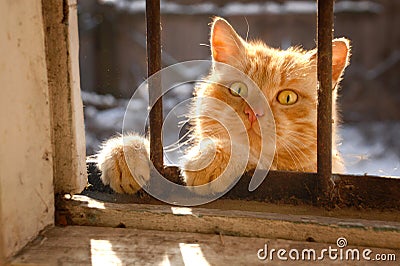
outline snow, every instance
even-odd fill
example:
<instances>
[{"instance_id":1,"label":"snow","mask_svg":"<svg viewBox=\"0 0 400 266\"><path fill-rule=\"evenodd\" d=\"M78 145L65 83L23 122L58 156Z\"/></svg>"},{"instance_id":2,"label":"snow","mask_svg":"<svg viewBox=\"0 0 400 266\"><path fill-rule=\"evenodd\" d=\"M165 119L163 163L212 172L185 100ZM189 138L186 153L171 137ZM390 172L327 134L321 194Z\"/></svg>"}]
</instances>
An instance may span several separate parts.
<instances>
[{"instance_id":1,"label":"snow","mask_svg":"<svg viewBox=\"0 0 400 266\"><path fill-rule=\"evenodd\" d=\"M400 140L398 140L400 127L400 123L386 122L372 122L367 125L366 124L352 125L345 125L340 131L342 138L342 143L339 147L339 149L342 153L346 164L347 173L356 174L384 175L387 176L400 176Z\"/></svg>"},{"instance_id":2,"label":"snow","mask_svg":"<svg viewBox=\"0 0 400 266\"><path fill-rule=\"evenodd\" d=\"M244 3L238 2L231 2L223 6L219 6L211 2L197 3L199 4L184 5L169 1L161 1L160 7L163 14L176 14L189 15L198 14L221 15L229 16L230 15L245 15L268 14L316 14L316 1L285 1L281 3L272 1L261 2L257 1ZM335 12L357 12L361 13L365 12L374 13L380 13L383 9L383 5L370 1L338 1L335 5ZM132 13L145 13L145 1L111 0L99 0L100 3L115 6L117 10L126 11Z\"/></svg>"},{"instance_id":3,"label":"snow","mask_svg":"<svg viewBox=\"0 0 400 266\"><path fill-rule=\"evenodd\" d=\"M396 128L400 128L400 123L395 124L391 123L374 122L369 124L369 129L374 132L369 136L366 136L364 126L366 125L344 125L340 132L343 141L339 147L345 162L346 168L346 172L352 174L366 174L373 175L396 176L400 176L400 150L398 150L400 143L399 139L394 145L390 145L385 139L392 138L396 139L398 134Z\"/></svg>"}]
</instances>

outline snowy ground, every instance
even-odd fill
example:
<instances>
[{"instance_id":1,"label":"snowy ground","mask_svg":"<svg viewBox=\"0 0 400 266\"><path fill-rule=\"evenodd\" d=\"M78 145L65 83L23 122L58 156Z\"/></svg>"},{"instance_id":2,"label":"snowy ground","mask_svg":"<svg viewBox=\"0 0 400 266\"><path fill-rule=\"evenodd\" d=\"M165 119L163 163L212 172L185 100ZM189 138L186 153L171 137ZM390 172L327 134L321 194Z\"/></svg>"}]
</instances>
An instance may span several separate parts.
<instances>
[{"instance_id":1,"label":"snowy ground","mask_svg":"<svg viewBox=\"0 0 400 266\"><path fill-rule=\"evenodd\" d=\"M341 151L345 161L346 169L348 173L361 174L367 173L367 174L391 176L400 176L400 141L399 137L400 127L400 121L396 122L388 122L384 123L380 122L375 122L367 124L344 125L340 132L342 140L339 150Z\"/></svg>"},{"instance_id":2,"label":"snowy ground","mask_svg":"<svg viewBox=\"0 0 400 266\"><path fill-rule=\"evenodd\" d=\"M347 172L355 174L385 175L392 176L400 176L400 121L395 122L376 122L360 124L343 125L340 131L342 137L342 141L339 148L344 158ZM128 104L128 100L117 100L111 96L102 96L86 92L82 92L85 108L86 141L88 155L95 153L102 141L121 131L125 111ZM146 109L145 101L137 100L134 105L130 104L130 128L140 128L143 134L143 114ZM187 92L177 91L169 93L163 103L168 107L174 106L175 102L181 102L191 96L189 91L185 90Z\"/></svg>"}]
</instances>

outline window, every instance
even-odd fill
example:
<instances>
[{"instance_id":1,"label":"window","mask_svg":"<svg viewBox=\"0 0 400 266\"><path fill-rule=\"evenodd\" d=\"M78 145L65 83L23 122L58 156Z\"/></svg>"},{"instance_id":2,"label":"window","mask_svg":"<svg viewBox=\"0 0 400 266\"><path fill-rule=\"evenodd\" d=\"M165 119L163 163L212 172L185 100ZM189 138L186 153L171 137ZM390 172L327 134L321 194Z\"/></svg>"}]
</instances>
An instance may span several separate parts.
<instances>
[{"instance_id":1,"label":"window","mask_svg":"<svg viewBox=\"0 0 400 266\"><path fill-rule=\"evenodd\" d=\"M202 210L193 211L201 215L224 216L230 217L230 209L239 209L244 211L233 218L236 222L243 218L248 221L255 217L245 211L256 210L270 212L278 209L269 204L283 203L288 204L281 207L286 213L305 214L321 216L326 216L329 209L334 216L341 218L348 218L383 219L389 221L398 222L398 218L389 216L388 210L399 211L400 184L398 178L364 175L337 174L331 172L331 139L332 130L331 126L332 98L330 89L331 83L331 65L332 55L331 51L333 16L333 1L318 1L318 79L322 88L319 92L318 127L318 173L309 173L274 171L270 171L267 178L256 191L251 192L247 190L251 175L245 174L234 188L222 199L208 205L212 208L222 208L222 201L225 206L226 211ZM179 219L164 208L159 206L134 205L135 209L128 206L109 203L99 203L94 200L79 196L75 196L75 203L63 198L59 200L58 209L59 221L86 225L141 226L145 227L141 213L147 211L145 219L151 224L166 215L170 227L179 225ZM148 70L149 76L161 69L161 57L160 16L159 1L148 1L146 3ZM162 169L166 178L174 182L179 182L178 168L169 166L164 169L160 127L162 122L162 103L160 100L152 110L150 117L151 158L158 169ZM133 197L133 202L141 204L146 203L160 203L145 194L140 194ZM122 222L119 217L107 217L109 212L128 211L129 218ZM126 202L132 202L132 196L118 195L114 194L111 199L121 203ZM349 228L354 227L354 224L340 225L340 221L334 219L326 223L335 228L343 226ZM316 229L312 226L317 226L314 222L311 227L306 230L308 234L312 234L311 240L315 238L315 232L323 233L322 228ZM201 221L195 229L204 232L219 231L214 226L206 226L201 230ZM261 223L268 221L275 221L281 218L265 215L261 218ZM95 179L96 174L93 163L89 162L89 171ZM382 224L370 226L367 222L360 227L365 228L382 228ZM261 229L252 231L249 228L248 235L262 235ZM290 220L285 213L283 221L294 224L301 220ZM229 226L214 219L217 225L226 226L223 230L228 231ZM359 242L365 244L374 242L375 236L371 236L367 242ZM153 229L166 229L162 226L149 225ZM268 202L262 207L257 203L247 201ZM334 237L330 236L322 241L332 241ZM82 215L77 217L77 210L83 211ZM95 194L96 198L101 199L104 195ZM228 200L235 200L236 204L230 204ZM232 233L237 233L236 229L230 228ZM291 206L295 204L303 207L299 208ZM359 214L353 208L362 210ZM290 239L290 233L283 236ZM132 38L144 37L139 34ZM87 195L95 195L87 190ZM107 22L108 27L113 27L111 23ZM386 214L380 216L381 211ZM359 241L354 238L353 243ZM338 232L343 229L334 229ZM258 227L256 222L253 226ZM193 214L190 209L188 213ZM311 228L315 229L313 234ZM304 208L309 210L304 212Z\"/></svg>"}]
</instances>

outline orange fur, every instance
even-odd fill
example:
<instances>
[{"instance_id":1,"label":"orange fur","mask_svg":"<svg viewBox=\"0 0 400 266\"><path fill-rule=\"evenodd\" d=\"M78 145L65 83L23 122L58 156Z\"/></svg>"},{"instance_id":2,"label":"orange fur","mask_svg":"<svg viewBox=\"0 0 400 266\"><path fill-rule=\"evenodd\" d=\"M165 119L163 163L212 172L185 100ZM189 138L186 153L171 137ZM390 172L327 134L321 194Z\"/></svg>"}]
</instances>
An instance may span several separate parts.
<instances>
[{"instance_id":1,"label":"orange fur","mask_svg":"<svg viewBox=\"0 0 400 266\"><path fill-rule=\"evenodd\" d=\"M271 132L262 132L264 137L260 137L263 126L258 124L262 119L251 122L248 103L240 97L234 96L229 89L221 84L225 84L224 75L218 75L221 70L216 67L212 69L209 78L217 83L206 82L197 86L192 112L187 115L191 118L192 132L195 142L182 160L182 174L188 185L197 193L219 192L225 190L233 178L241 175L240 162L247 159L231 150L233 146L243 150L250 148L247 169L256 167L264 142L276 138L276 152L271 162L261 161L259 167L266 167L271 164L272 169L279 170L306 171L311 172L316 171L317 152L316 148L317 116L316 50L307 51L300 48L290 48L286 50L273 49L260 41L246 42L238 35L226 20L216 17L213 22L211 32L211 51L214 62L219 62L235 67L253 80L267 100L272 112L276 129L276 135L271 136ZM133 135L127 143L113 139L106 143L99 155L100 159L99 166L103 172L102 180L116 191L134 193L139 187L127 170L129 165L135 176L140 175L143 180L149 180L148 159L148 141ZM337 137L336 130L338 119L336 109L337 86L349 61L350 48L348 39L341 38L333 40L333 87L336 88L333 92L333 172L340 172L344 170L342 160L336 148ZM278 94L285 90L289 90L297 95L297 101L290 105L285 105L278 101ZM230 134L234 134L240 141L231 145ZM123 151L128 152L125 156L129 163L121 162ZM222 175L222 181L210 182ZM133 145L141 146L141 149L132 149ZM215 101L208 101L203 97L209 97ZM194 187L202 184L209 184L204 187ZM273 121L262 120L266 123L273 124ZM236 115L229 113L229 107ZM230 159L233 165L227 167ZM218 101L225 104L214 103Z\"/></svg>"},{"instance_id":2,"label":"orange fur","mask_svg":"<svg viewBox=\"0 0 400 266\"><path fill-rule=\"evenodd\" d=\"M212 26L211 37L211 49L214 61L231 65L248 75L259 87L269 103L275 120L276 130L276 150L271 169L316 172L317 151L316 147L317 95L316 62L316 50L306 51L300 48L290 48L286 50L273 49L260 41L245 42L223 18L215 18ZM240 117L246 127L249 138L251 153L256 155L249 162L247 168L252 168L256 165L262 142L259 132L260 128L255 124L251 125L245 111L247 104L242 98L233 96L228 89L214 83L207 83L198 87L196 93L197 97L213 97L231 106ZM196 118L193 126L195 138L200 139L208 137L219 143L229 138L227 133L216 120L208 118ZM333 84L338 83L349 60L349 41L342 38L333 40ZM204 168L201 172L187 171L183 174L190 184L199 185L208 183L216 173L220 173L224 169L216 169L210 164L208 171ZM333 139L333 171L340 172L344 170L342 160L336 148L336 128L337 124L336 103L337 90L334 90L333 97L334 124ZM288 106L280 104L277 100L278 92L289 88L299 96L296 103ZM226 114L219 106L206 106L203 113L222 121L227 121ZM194 108L198 109L203 108L202 103L198 102ZM228 153L229 148L218 147L223 152ZM226 160L221 165L227 165ZM223 79L217 81L223 83Z\"/></svg>"}]
</instances>

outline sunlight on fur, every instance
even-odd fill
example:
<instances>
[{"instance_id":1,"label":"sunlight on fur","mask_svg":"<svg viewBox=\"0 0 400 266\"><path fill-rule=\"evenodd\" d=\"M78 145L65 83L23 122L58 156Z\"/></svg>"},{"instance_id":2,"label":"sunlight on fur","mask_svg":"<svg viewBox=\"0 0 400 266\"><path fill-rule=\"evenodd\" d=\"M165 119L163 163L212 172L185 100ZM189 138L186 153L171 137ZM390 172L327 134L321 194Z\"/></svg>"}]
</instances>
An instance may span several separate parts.
<instances>
[{"instance_id":1,"label":"sunlight on fur","mask_svg":"<svg viewBox=\"0 0 400 266\"><path fill-rule=\"evenodd\" d=\"M223 173L233 178L243 174L234 167L227 168L229 159L235 161L248 159L239 157L231 158L231 145L240 145L240 143L230 143L230 134L248 135L250 154L246 169L253 169L262 155L262 145L276 137L276 148L273 162L260 162L259 167L272 164L271 170L283 170L317 172L317 149L316 145L317 127L317 53L316 49L308 51L298 47L292 47L286 50L275 49L260 41L244 41L226 20L216 17L213 21L211 29L210 47L213 61L230 65L250 77L260 89L267 100L274 116L274 121L266 121L267 125L259 125L260 117L266 115L261 111L250 107L243 98L247 97L247 88L241 79L230 82L227 87L220 84L227 84L225 78L230 75L217 67L210 70L209 78L216 82L203 82L196 87L192 111L187 114L190 120L193 143L182 160L182 168L181 173L188 186L196 186L206 184L216 179ZM134 193L150 179L149 160L149 147L148 140L133 133L123 141L121 136L106 141L99 153L99 167L102 172L102 179L105 184L109 184L117 193ZM336 147L339 140L336 131L340 120L337 113L336 102L340 81L345 68L349 64L350 50L349 40L342 38L333 40L332 74L333 102L333 168L333 172L344 172L344 166L340 155ZM229 105L237 114L240 119L234 118L220 105L202 101L202 97L213 98ZM208 186L206 190L193 191L202 194L223 191L229 184L221 182L213 186ZM276 136L271 136L271 132L262 132L264 137L261 139L260 128L267 128L274 123L276 128ZM229 132L221 123L230 125L230 128L245 128L246 132L235 130Z\"/></svg>"}]
</instances>

